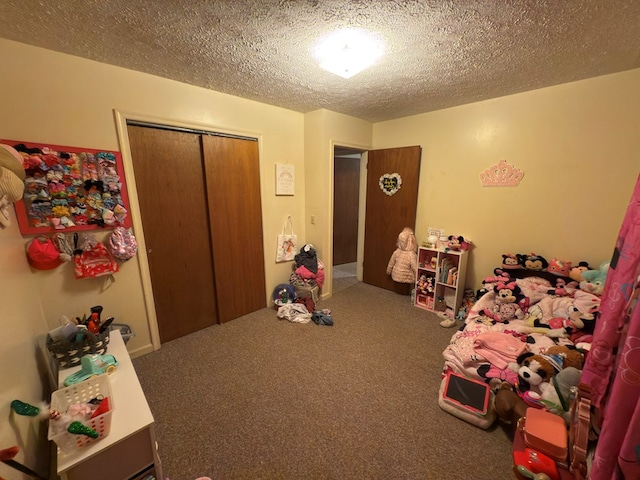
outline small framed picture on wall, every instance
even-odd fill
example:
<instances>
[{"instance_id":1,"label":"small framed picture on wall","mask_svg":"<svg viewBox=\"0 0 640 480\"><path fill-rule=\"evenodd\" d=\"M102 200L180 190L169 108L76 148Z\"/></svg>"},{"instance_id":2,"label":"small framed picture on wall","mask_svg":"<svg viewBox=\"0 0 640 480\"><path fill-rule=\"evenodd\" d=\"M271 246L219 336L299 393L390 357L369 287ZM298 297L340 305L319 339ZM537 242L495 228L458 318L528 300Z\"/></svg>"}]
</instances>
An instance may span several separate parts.
<instances>
[{"instance_id":1,"label":"small framed picture on wall","mask_svg":"<svg viewBox=\"0 0 640 480\"><path fill-rule=\"evenodd\" d=\"M294 195L295 191L295 166L288 164L276 164L276 195Z\"/></svg>"}]
</instances>

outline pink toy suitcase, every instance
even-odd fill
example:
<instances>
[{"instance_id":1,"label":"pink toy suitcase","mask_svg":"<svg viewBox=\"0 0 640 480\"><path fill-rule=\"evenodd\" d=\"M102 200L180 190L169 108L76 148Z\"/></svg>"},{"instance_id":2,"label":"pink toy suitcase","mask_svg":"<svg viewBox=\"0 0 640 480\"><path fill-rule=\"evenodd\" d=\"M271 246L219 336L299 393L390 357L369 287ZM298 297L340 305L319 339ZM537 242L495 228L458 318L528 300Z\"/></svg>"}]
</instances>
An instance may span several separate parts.
<instances>
[{"instance_id":1,"label":"pink toy suitcase","mask_svg":"<svg viewBox=\"0 0 640 480\"><path fill-rule=\"evenodd\" d=\"M522 418L519 423L518 427L522 432L525 444L529 447L538 451L552 458L560 465L567 466L568 442L568 430L565 422L563 418L548 411L536 408L530 407L526 409L526 416Z\"/></svg>"}]
</instances>

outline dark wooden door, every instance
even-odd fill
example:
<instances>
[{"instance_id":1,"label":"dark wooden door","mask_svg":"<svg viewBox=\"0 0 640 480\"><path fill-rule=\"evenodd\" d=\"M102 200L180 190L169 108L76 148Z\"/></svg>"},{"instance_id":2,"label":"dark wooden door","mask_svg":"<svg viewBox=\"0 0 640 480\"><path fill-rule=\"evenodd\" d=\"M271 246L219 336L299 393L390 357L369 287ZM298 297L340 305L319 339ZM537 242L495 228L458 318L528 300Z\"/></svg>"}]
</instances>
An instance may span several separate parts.
<instances>
[{"instance_id":1,"label":"dark wooden door","mask_svg":"<svg viewBox=\"0 0 640 480\"><path fill-rule=\"evenodd\" d=\"M363 282L382 288L404 294L409 294L412 284L396 284L386 272L387 263L396 247L397 237L404 227L415 229L421 156L421 146L406 147L369 151L367 165L367 184L363 272ZM399 190L394 195L387 195L379 186L381 176L399 173L402 182Z\"/></svg>"},{"instance_id":2,"label":"dark wooden door","mask_svg":"<svg viewBox=\"0 0 640 480\"><path fill-rule=\"evenodd\" d=\"M214 324L228 321L266 306L266 298L258 149L258 141L129 125L128 130L152 285L161 343L166 342Z\"/></svg>"},{"instance_id":3,"label":"dark wooden door","mask_svg":"<svg viewBox=\"0 0 640 480\"><path fill-rule=\"evenodd\" d=\"M258 141L204 135L203 140L203 148L206 177L211 237L214 255L214 275L218 301L219 322L225 322L262 308L266 306L262 215L261 204Z\"/></svg>"},{"instance_id":4,"label":"dark wooden door","mask_svg":"<svg viewBox=\"0 0 640 480\"><path fill-rule=\"evenodd\" d=\"M158 326L161 342L166 342L217 323L216 292L214 285L212 252L207 207L206 187L203 172L200 135L129 125L128 132L148 259Z\"/></svg>"},{"instance_id":5,"label":"dark wooden door","mask_svg":"<svg viewBox=\"0 0 640 480\"><path fill-rule=\"evenodd\" d=\"M360 170L360 158L344 158L336 157L334 163L334 197L333 220L333 265L356 262L357 258L359 194Z\"/></svg>"}]
</instances>

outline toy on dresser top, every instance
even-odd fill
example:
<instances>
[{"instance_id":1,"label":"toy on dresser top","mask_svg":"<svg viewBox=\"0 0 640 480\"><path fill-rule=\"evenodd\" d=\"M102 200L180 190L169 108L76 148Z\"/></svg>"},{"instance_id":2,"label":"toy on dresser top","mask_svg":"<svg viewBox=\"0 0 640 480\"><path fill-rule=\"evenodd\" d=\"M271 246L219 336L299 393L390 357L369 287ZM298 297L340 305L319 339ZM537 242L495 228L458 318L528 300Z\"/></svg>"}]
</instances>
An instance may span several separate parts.
<instances>
[{"instance_id":1,"label":"toy on dresser top","mask_svg":"<svg viewBox=\"0 0 640 480\"><path fill-rule=\"evenodd\" d=\"M464 238L463 236L449 235L444 243L444 252L451 251L466 251L470 249L473 243L469 240Z\"/></svg>"}]
</instances>

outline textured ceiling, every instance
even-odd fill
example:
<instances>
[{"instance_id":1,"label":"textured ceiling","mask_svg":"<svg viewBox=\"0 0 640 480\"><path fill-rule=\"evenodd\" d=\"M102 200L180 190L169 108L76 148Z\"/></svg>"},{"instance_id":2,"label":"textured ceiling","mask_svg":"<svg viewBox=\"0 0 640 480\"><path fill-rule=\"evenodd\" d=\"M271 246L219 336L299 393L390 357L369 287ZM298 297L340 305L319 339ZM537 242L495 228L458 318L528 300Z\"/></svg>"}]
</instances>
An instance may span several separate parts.
<instances>
[{"instance_id":1,"label":"textured ceiling","mask_svg":"<svg viewBox=\"0 0 640 480\"><path fill-rule=\"evenodd\" d=\"M0 37L167 78L301 112L324 108L376 122L640 67L640 0L245 0L1 0L0 5ZM344 26L371 30L386 40L386 55L373 67L347 80L318 68L311 53L319 37Z\"/></svg>"}]
</instances>

